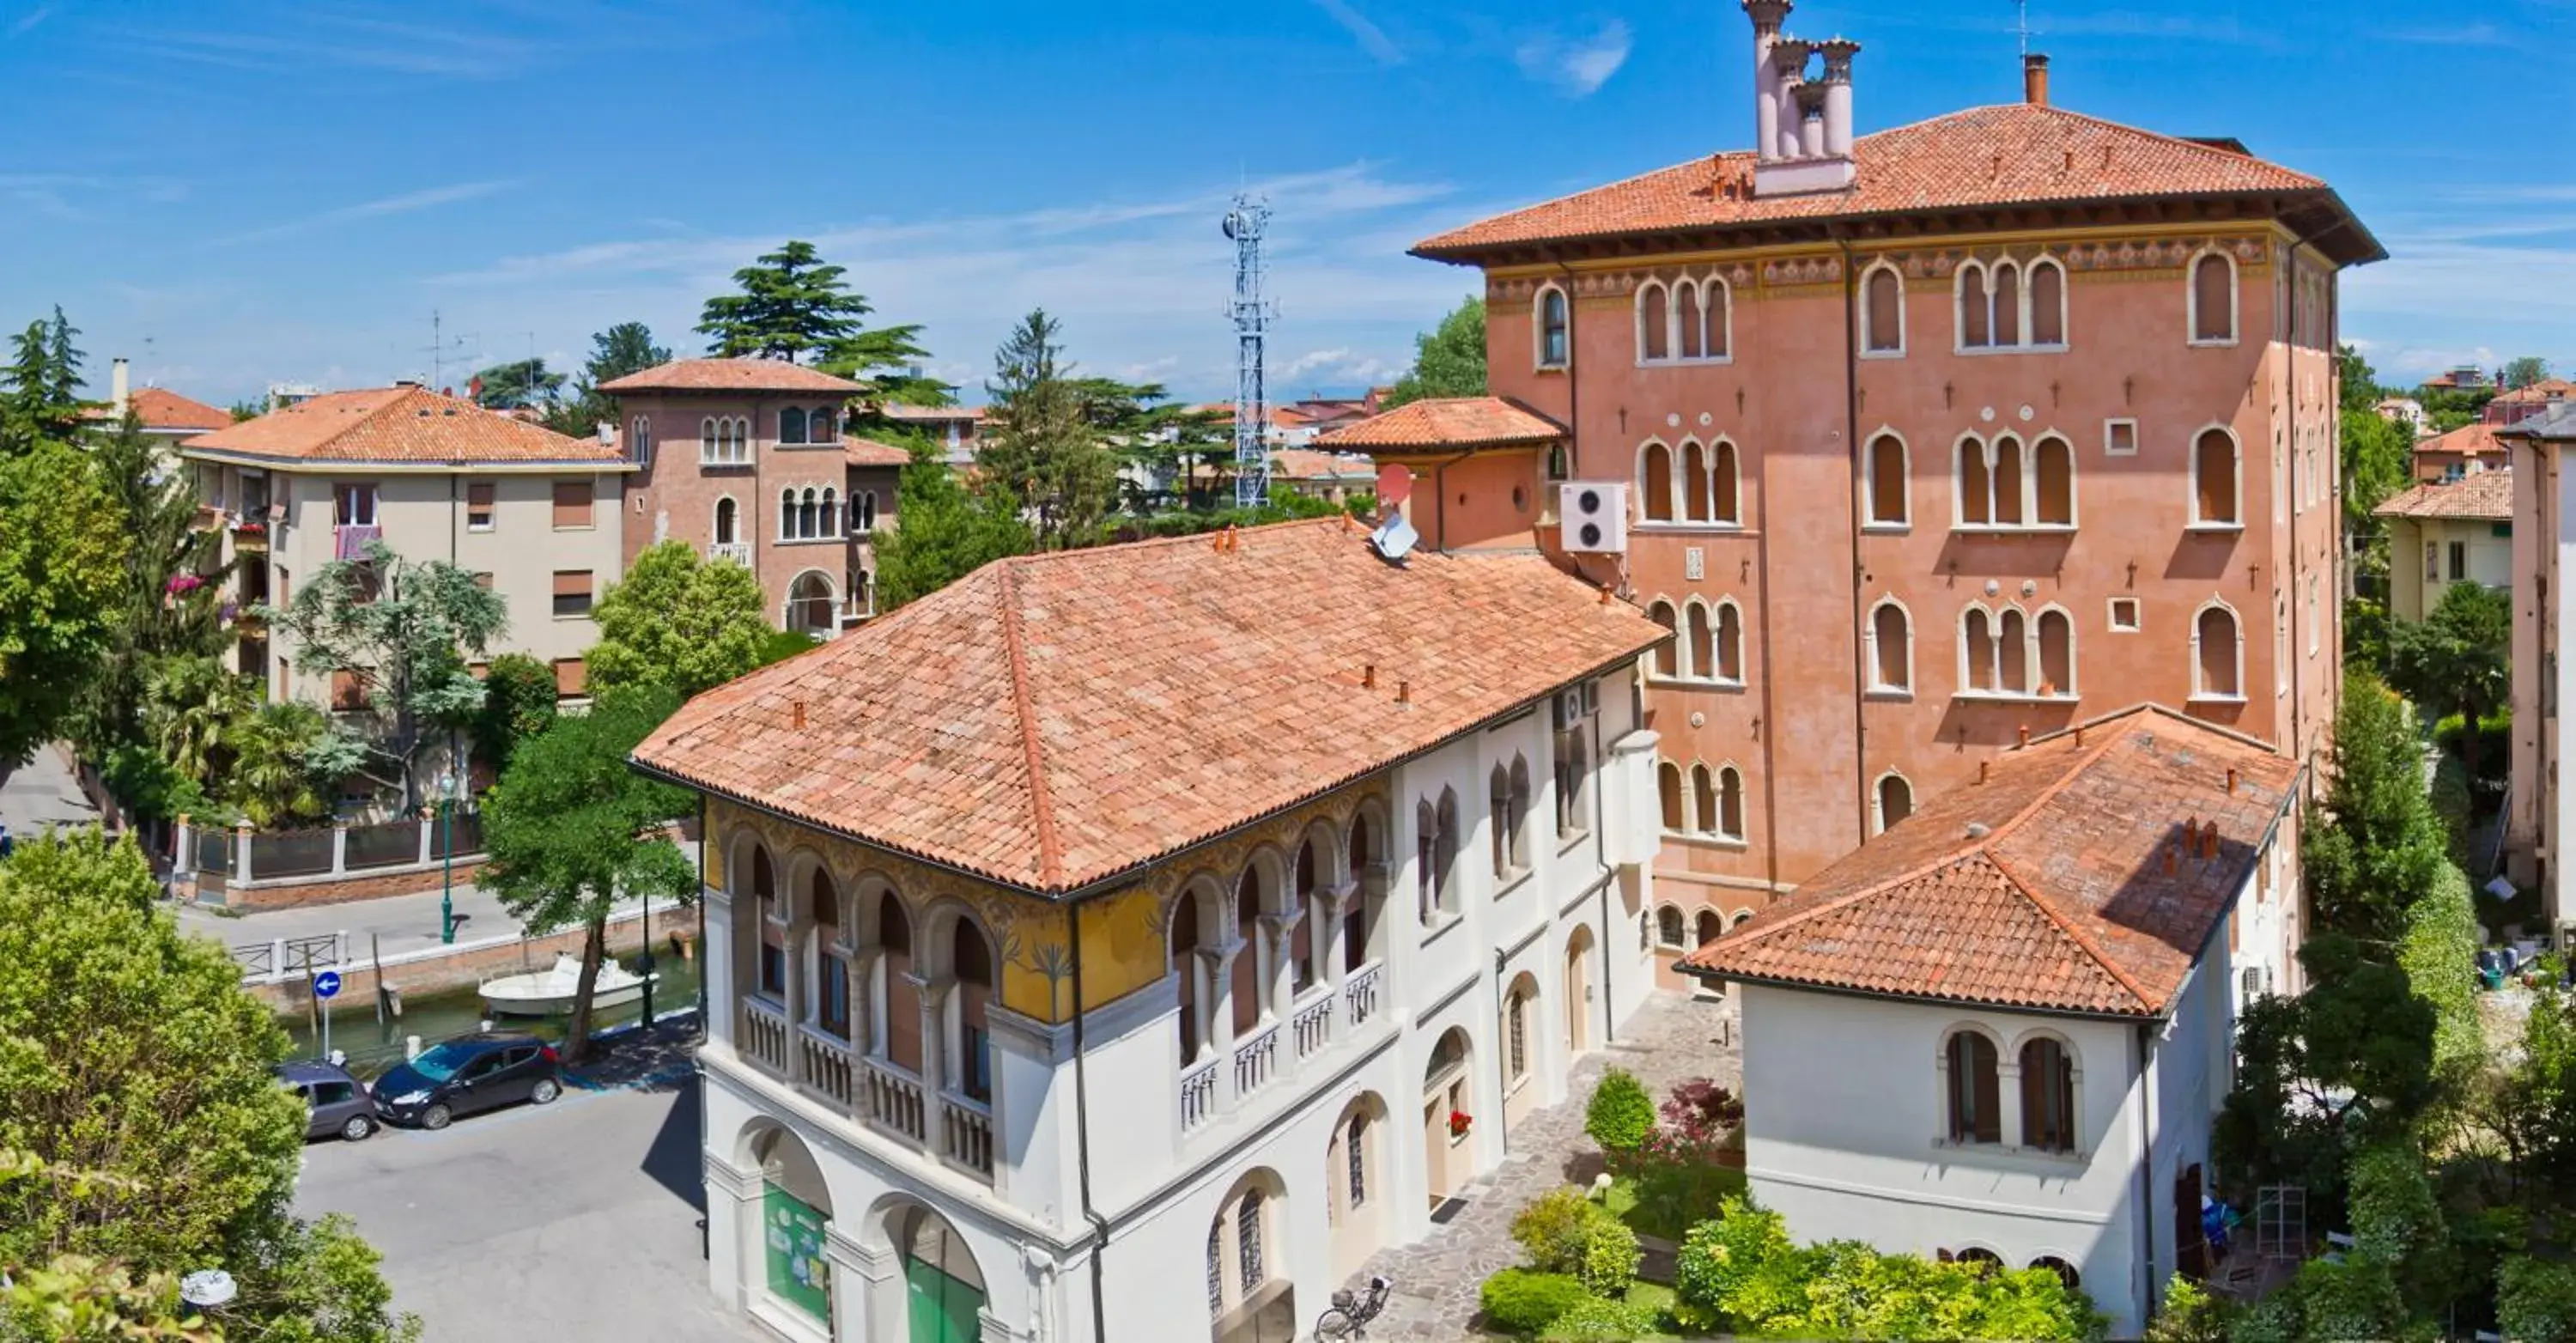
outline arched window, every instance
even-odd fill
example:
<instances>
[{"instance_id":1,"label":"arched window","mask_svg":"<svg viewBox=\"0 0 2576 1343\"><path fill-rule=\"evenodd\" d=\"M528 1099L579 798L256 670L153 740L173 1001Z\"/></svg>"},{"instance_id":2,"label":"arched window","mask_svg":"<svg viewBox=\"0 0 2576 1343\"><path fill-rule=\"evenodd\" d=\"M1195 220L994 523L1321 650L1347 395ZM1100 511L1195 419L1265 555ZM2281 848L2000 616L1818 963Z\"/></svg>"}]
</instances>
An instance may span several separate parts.
<instances>
[{"instance_id":1,"label":"arched window","mask_svg":"<svg viewBox=\"0 0 2576 1343\"><path fill-rule=\"evenodd\" d=\"M1554 798L1558 837L1565 840L1584 830L1587 806L1585 783L1590 768L1587 727L1580 721L1554 734L1553 745Z\"/></svg>"},{"instance_id":2,"label":"arched window","mask_svg":"<svg viewBox=\"0 0 2576 1343\"><path fill-rule=\"evenodd\" d=\"M1641 362L1658 362L1670 358L1670 300L1665 285L1658 281L1649 281L1640 288L1637 299L1638 357Z\"/></svg>"},{"instance_id":3,"label":"arched window","mask_svg":"<svg viewBox=\"0 0 2576 1343\"><path fill-rule=\"evenodd\" d=\"M1685 517L1692 522L1715 521L1713 482L1705 449L1696 440L1686 439L1682 445L1681 456L1683 476Z\"/></svg>"},{"instance_id":4,"label":"arched window","mask_svg":"<svg viewBox=\"0 0 2576 1343\"><path fill-rule=\"evenodd\" d=\"M878 496L874 490L855 492L852 496L852 529L863 536L872 533L877 526Z\"/></svg>"},{"instance_id":5,"label":"arched window","mask_svg":"<svg viewBox=\"0 0 2576 1343\"><path fill-rule=\"evenodd\" d=\"M1744 789L1741 773L1731 765L1719 769L1717 779L1718 811L1716 831L1725 838L1741 842L1745 837L1744 812Z\"/></svg>"},{"instance_id":6,"label":"arched window","mask_svg":"<svg viewBox=\"0 0 2576 1343\"><path fill-rule=\"evenodd\" d=\"M1971 262L1959 266L1956 279L1959 343L1962 348L1986 348L1993 344L1992 317L1992 300L1983 264Z\"/></svg>"},{"instance_id":7,"label":"arched window","mask_svg":"<svg viewBox=\"0 0 2576 1343\"><path fill-rule=\"evenodd\" d=\"M1996 438L1991 451L1993 489L1992 518L1997 525L2020 526L2026 522L2024 444L2016 437L2008 434Z\"/></svg>"},{"instance_id":8,"label":"arched window","mask_svg":"<svg viewBox=\"0 0 2576 1343\"><path fill-rule=\"evenodd\" d=\"M1903 282L1898 270L1882 261L1870 269L1864 282L1863 326L1865 352L1885 356L1901 355L1905 349Z\"/></svg>"},{"instance_id":9,"label":"arched window","mask_svg":"<svg viewBox=\"0 0 2576 1343\"><path fill-rule=\"evenodd\" d=\"M1713 359L1731 358L1731 286L1721 278L1711 277L1702 284L1703 316L1707 326L1706 357Z\"/></svg>"},{"instance_id":10,"label":"arched window","mask_svg":"<svg viewBox=\"0 0 2576 1343\"><path fill-rule=\"evenodd\" d=\"M638 465L649 468L652 462L653 444L650 419L639 414L633 418L630 425L629 440L630 457Z\"/></svg>"},{"instance_id":11,"label":"arched window","mask_svg":"<svg viewBox=\"0 0 2576 1343\"><path fill-rule=\"evenodd\" d=\"M2234 612L2222 604L2211 604L2197 615L2194 627L2195 697L2229 699L2241 698L2241 654L2239 626Z\"/></svg>"},{"instance_id":12,"label":"arched window","mask_svg":"<svg viewBox=\"0 0 2576 1343\"><path fill-rule=\"evenodd\" d=\"M2196 440L2192 460L2195 524L2217 526L2238 526L2242 520L2239 505L2237 442L2226 429L2214 427L2203 431Z\"/></svg>"},{"instance_id":13,"label":"arched window","mask_svg":"<svg viewBox=\"0 0 2576 1343\"><path fill-rule=\"evenodd\" d=\"M1720 938L1725 930L1724 920L1718 912L1712 909L1702 909L1693 921L1694 944L1703 946Z\"/></svg>"},{"instance_id":14,"label":"arched window","mask_svg":"<svg viewBox=\"0 0 2576 1343\"><path fill-rule=\"evenodd\" d=\"M778 535L781 540L792 540L796 537L797 492L792 488L782 490L778 515Z\"/></svg>"},{"instance_id":15,"label":"arched window","mask_svg":"<svg viewBox=\"0 0 2576 1343\"><path fill-rule=\"evenodd\" d=\"M1515 1085L1528 1077L1532 1063L1528 1042L1528 1026L1529 1006L1536 993L1535 978L1526 973L1515 980L1507 992L1504 1017L1508 1082Z\"/></svg>"},{"instance_id":16,"label":"arched window","mask_svg":"<svg viewBox=\"0 0 2576 1343\"><path fill-rule=\"evenodd\" d=\"M2022 1147L2068 1154L2077 1148L2073 1059L2062 1042L2052 1037L2039 1037L2025 1042L2019 1053Z\"/></svg>"},{"instance_id":17,"label":"arched window","mask_svg":"<svg viewBox=\"0 0 2576 1343\"><path fill-rule=\"evenodd\" d=\"M1719 833L1720 803L1716 778L1707 765L1694 765L1691 774L1693 815L1704 833Z\"/></svg>"},{"instance_id":18,"label":"arched window","mask_svg":"<svg viewBox=\"0 0 2576 1343\"><path fill-rule=\"evenodd\" d=\"M1656 911L1656 929L1659 942L1665 947L1678 948L1684 946L1686 936L1684 915L1678 907L1671 905L1663 905Z\"/></svg>"},{"instance_id":19,"label":"arched window","mask_svg":"<svg viewBox=\"0 0 2576 1343\"><path fill-rule=\"evenodd\" d=\"M1982 607L1971 605L1963 612L1961 628L1961 686L1968 691L1992 693L1998 689L1995 632L1989 613Z\"/></svg>"},{"instance_id":20,"label":"arched window","mask_svg":"<svg viewBox=\"0 0 2576 1343\"><path fill-rule=\"evenodd\" d=\"M1688 824L1682 772L1677 765L1665 760L1658 765L1658 779L1662 826L1665 832L1675 834L1685 833Z\"/></svg>"},{"instance_id":21,"label":"arched window","mask_svg":"<svg viewBox=\"0 0 2576 1343\"><path fill-rule=\"evenodd\" d=\"M1993 1144L2001 1141L1999 1087L1996 1048L1991 1040L1979 1032L1964 1029L1953 1032L1945 1043L1946 1118L1949 1141L1962 1144Z\"/></svg>"},{"instance_id":22,"label":"arched window","mask_svg":"<svg viewBox=\"0 0 2576 1343\"><path fill-rule=\"evenodd\" d=\"M992 1054L987 1010L995 985L991 949L981 930L969 918L959 917L954 925L952 959L958 1007L958 1040L960 1051L953 1063L955 1088L971 1099L989 1103L992 1097Z\"/></svg>"},{"instance_id":23,"label":"arched window","mask_svg":"<svg viewBox=\"0 0 2576 1343\"><path fill-rule=\"evenodd\" d=\"M1456 861L1461 843L1458 818L1458 803L1454 790L1443 788L1436 812L1439 837L1434 853L1438 897L1442 908L1455 911L1457 905L1457 892L1454 878Z\"/></svg>"},{"instance_id":24,"label":"arched window","mask_svg":"<svg viewBox=\"0 0 2576 1343\"><path fill-rule=\"evenodd\" d=\"M831 487L822 489L817 518L817 536L833 536L838 534L843 520L837 490Z\"/></svg>"},{"instance_id":25,"label":"arched window","mask_svg":"<svg viewBox=\"0 0 2576 1343\"><path fill-rule=\"evenodd\" d=\"M1508 815L1510 804L1509 776L1506 768L1498 762L1489 775L1489 800L1488 823L1491 872L1498 883L1510 874L1512 867Z\"/></svg>"},{"instance_id":26,"label":"arched window","mask_svg":"<svg viewBox=\"0 0 2576 1343\"><path fill-rule=\"evenodd\" d=\"M1378 861L1374 851L1375 835L1366 813L1353 816L1347 840L1348 876L1360 885L1347 899L1343 919L1343 954L1346 973L1360 969L1374 954L1373 940L1383 899L1378 878L1370 875L1370 866Z\"/></svg>"},{"instance_id":27,"label":"arched window","mask_svg":"<svg viewBox=\"0 0 2576 1343\"><path fill-rule=\"evenodd\" d=\"M2035 522L2042 526L2073 526L2076 522L2073 449L2064 437L2052 434L2038 440L2034 448L2036 497Z\"/></svg>"},{"instance_id":28,"label":"arched window","mask_svg":"<svg viewBox=\"0 0 2576 1343\"><path fill-rule=\"evenodd\" d=\"M1310 835L1300 846L1294 872L1293 889L1297 896L1296 921L1290 933L1288 950L1291 973L1292 993L1302 993L1317 981L1319 960L1317 950L1320 937L1327 936L1317 926L1322 911L1324 851L1316 838Z\"/></svg>"},{"instance_id":29,"label":"arched window","mask_svg":"<svg viewBox=\"0 0 2576 1343\"><path fill-rule=\"evenodd\" d=\"M809 421L809 441L816 444L826 444L835 442L839 439L838 413L834 407L816 407L811 413Z\"/></svg>"},{"instance_id":30,"label":"arched window","mask_svg":"<svg viewBox=\"0 0 2576 1343\"><path fill-rule=\"evenodd\" d=\"M821 572L809 570L797 577L791 586L785 624L788 629L820 638L833 628L834 595L828 577Z\"/></svg>"},{"instance_id":31,"label":"arched window","mask_svg":"<svg viewBox=\"0 0 2576 1343\"><path fill-rule=\"evenodd\" d=\"M2040 612L2035 619L2035 634L2039 666L2040 690L2043 695L2073 698L2079 693L2076 679L2075 636L2071 618L2062 610L2051 608Z\"/></svg>"},{"instance_id":32,"label":"arched window","mask_svg":"<svg viewBox=\"0 0 2576 1343\"><path fill-rule=\"evenodd\" d=\"M790 406L778 411L778 442L783 445L804 445L807 441L807 413L803 408Z\"/></svg>"},{"instance_id":33,"label":"arched window","mask_svg":"<svg viewBox=\"0 0 2576 1343\"><path fill-rule=\"evenodd\" d=\"M1568 365L1569 341L1568 302L1563 291L1551 285L1541 289L1533 309L1537 330L1535 346L1537 367L1547 369L1563 369Z\"/></svg>"},{"instance_id":34,"label":"arched window","mask_svg":"<svg viewBox=\"0 0 2576 1343\"><path fill-rule=\"evenodd\" d=\"M1419 919L1426 926L1431 923L1438 907L1437 856L1439 840L1437 813L1433 803L1427 799L1418 804L1416 820L1417 840L1417 902Z\"/></svg>"},{"instance_id":35,"label":"arched window","mask_svg":"<svg viewBox=\"0 0 2576 1343\"><path fill-rule=\"evenodd\" d=\"M1907 449L1902 439L1890 432L1875 437L1870 446L1867 482L1869 523L1878 526L1904 526L1910 522Z\"/></svg>"},{"instance_id":36,"label":"arched window","mask_svg":"<svg viewBox=\"0 0 2576 1343\"><path fill-rule=\"evenodd\" d=\"M2190 297L2192 344L2233 344L2237 338L2237 285L2233 260L2222 252L2206 252L2194 261L2191 274Z\"/></svg>"},{"instance_id":37,"label":"arched window","mask_svg":"<svg viewBox=\"0 0 2576 1343\"><path fill-rule=\"evenodd\" d=\"M2019 267L2011 261L1998 261L1990 270L1993 345L2000 347L2015 347L2021 345L2021 300Z\"/></svg>"},{"instance_id":38,"label":"arched window","mask_svg":"<svg viewBox=\"0 0 2576 1343\"><path fill-rule=\"evenodd\" d=\"M2064 1259L2056 1256L2042 1256L2032 1261L2030 1267L2036 1269L2047 1269L2058 1277L2069 1292L2080 1291L2080 1275L2074 1266Z\"/></svg>"},{"instance_id":39,"label":"arched window","mask_svg":"<svg viewBox=\"0 0 2576 1343\"><path fill-rule=\"evenodd\" d=\"M1873 681L1871 689L1885 691L1908 691L1912 689L1911 631L1909 613L1891 598L1878 604L1872 611L1868 633Z\"/></svg>"},{"instance_id":40,"label":"arched window","mask_svg":"<svg viewBox=\"0 0 2576 1343\"><path fill-rule=\"evenodd\" d=\"M1678 334L1677 357L1687 360L1706 358L1707 344L1707 324L1699 285L1687 279L1674 283L1673 289Z\"/></svg>"},{"instance_id":41,"label":"arched window","mask_svg":"<svg viewBox=\"0 0 2576 1343\"><path fill-rule=\"evenodd\" d=\"M1713 624L1708 607L1693 599L1685 607L1685 625L1687 636L1687 658L1683 669L1685 675L1703 679L1715 679L1718 675L1718 658Z\"/></svg>"},{"instance_id":42,"label":"arched window","mask_svg":"<svg viewBox=\"0 0 2576 1343\"><path fill-rule=\"evenodd\" d=\"M1239 878L1234 896L1235 936L1244 948L1234 957L1228 994L1236 1039L1248 1038L1267 1012L1267 983L1262 962L1266 959L1261 942L1260 918L1265 911L1267 882L1260 863L1249 865Z\"/></svg>"},{"instance_id":43,"label":"arched window","mask_svg":"<svg viewBox=\"0 0 2576 1343\"><path fill-rule=\"evenodd\" d=\"M1660 677L1677 677L1682 674L1681 665L1679 626L1675 609L1669 601L1658 599L1650 604L1648 610L1649 617L1675 635L1657 645L1654 651L1653 674Z\"/></svg>"},{"instance_id":44,"label":"arched window","mask_svg":"<svg viewBox=\"0 0 2576 1343\"><path fill-rule=\"evenodd\" d=\"M1883 832L1910 817L1913 802L1911 785L1903 776L1891 773L1878 780L1875 791L1876 831Z\"/></svg>"},{"instance_id":45,"label":"arched window","mask_svg":"<svg viewBox=\"0 0 2576 1343\"><path fill-rule=\"evenodd\" d=\"M2030 310L2030 342L2034 347L2061 348L2067 344L2066 276L2062 266L2056 260L2043 258L2032 263L2027 275Z\"/></svg>"},{"instance_id":46,"label":"arched window","mask_svg":"<svg viewBox=\"0 0 2576 1343\"><path fill-rule=\"evenodd\" d=\"M1173 970L1177 974L1180 1005L1178 1024L1181 1063L1185 1069L1196 1061L1206 1040L1201 1028L1198 1007L1196 949L1200 946L1199 897L1195 891L1184 891L1174 903L1167 926L1167 950Z\"/></svg>"},{"instance_id":47,"label":"arched window","mask_svg":"<svg viewBox=\"0 0 2576 1343\"><path fill-rule=\"evenodd\" d=\"M712 463L718 460L718 440L714 419L710 417L702 420L701 441L701 462Z\"/></svg>"},{"instance_id":48,"label":"arched window","mask_svg":"<svg viewBox=\"0 0 2576 1343\"><path fill-rule=\"evenodd\" d=\"M774 865L765 847L755 845L752 852L751 887L761 933L757 970L758 991L783 1000L786 990L787 957L784 933L788 921L787 912L781 901Z\"/></svg>"},{"instance_id":49,"label":"arched window","mask_svg":"<svg viewBox=\"0 0 2576 1343\"><path fill-rule=\"evenodd\" d=\"M1732 600L1720 602L1715 609L1715 678L1723 682L1741 685L1744 680L1742 617Z\"/></svg>"},{"instance_id":50,"label":"arched window","mask_svg":"<svg viewBox=\"0 0 2576 1343\"><path fill-rule=\"evenodd\" d=\"M1960 526L1988 526L1994 523L1994 488L1985 444L1974 435L1965 435L1958 442L1956 450L1957 472L1957 519Z\"/></svg>"},{"instance_id":51,"label":"arched window","mask_svg":"<svg viewBox=\"0 0 2576 1343\"><path fill-rule=\"evenodd\" d=\"M1660 442L1650 441L1641 449L1639 461L1639 491L1643 519L1647 521L1675 521L1674 465L1671 450Z\"/></svg>"},{"instance_id":52,"label":"arched window","mask_svg":"<svg viewBox=\"0 0 2576 1343\"><path fill-rule=\"evenodd\" d=\"M909 917L897 895L890 889L880 892L877 903L878 944L882 950L873 996L872 1052L917 1074L922 1062L922 1029L919 988L913 981L914 951Z\"/></svg>"},{"instance_id":53,"label":"arched window","mask_svg":"<svg viewBox=\"0 0 2576 1343\"><path fill-rule=\"evenodd\" d=\"M852 1024L849 963L837 892L829 876L818 868L809 879L808 904L817 983L811 1006L814 1026L846 1042L850 1037Z\"/></svg>"},{"instance_id":54,"label":"arched window","mask_svg":"<svg viewBox=\"0 0 2576 1343\"><path fill-rule=\"evenodd\" d=\"M733 498L726 496L718 500L714 508L713 527L714 544L731 545L737 542L738 506Z\"/></svg>"},{"instance_id":55,"label":"arched window","mask_svg":"<svg viewBox=\"0 0 2576 1343\"><path fill-rule=\"evenodd\" d=\"M2032 689L2029 677L2029 628L2027 618L2019 608L2006 607L1999 614L1997 632L1998 689L2005 694L2026 695Z\"/></svg>"},{"instance_id":56,"label":"arched window","mask_svg":"<svg viewBox=\"0 0 2576 1343\"><path fill-rule=\"evenodd\" d=\"M1509 860L1514 869L1527 869L1531 863L1527 835L1529 813L1532 801L1531 776L1525 757L1516 755L1511 768L1506 815L1509 822Z\"/></svg>"},{"instance_id":57,"label":"arched window","mask_svg":"<svg viewBox=\"0 0 2576 1343\"><path fill-rule=\"evenodd\" d=\"M1711 466L1713 509L1709 520L1723 524L1740 525L1742 521L1738 454L1733 442L1720 439L1711 448Z\"/></svg>"}]
</instances>

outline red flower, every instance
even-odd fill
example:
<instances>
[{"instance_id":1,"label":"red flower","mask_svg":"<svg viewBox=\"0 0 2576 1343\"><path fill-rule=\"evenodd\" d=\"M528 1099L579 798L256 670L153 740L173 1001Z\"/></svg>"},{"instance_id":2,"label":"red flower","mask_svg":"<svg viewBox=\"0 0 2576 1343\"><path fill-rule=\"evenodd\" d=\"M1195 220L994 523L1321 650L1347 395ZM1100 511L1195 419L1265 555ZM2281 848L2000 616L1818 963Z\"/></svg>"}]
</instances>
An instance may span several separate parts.
<instances>
[{"instance_id":1,"label":"red flower","mask_svg":"<svg viewBox=\"0 0 2576 1343\"><path fill-rule=\"evenodd\" d=\"M1472 1117L1463 1111L1452 1111L1448 1118L1448 1127L1453 1138L1463 1137L1468 1133L1472 1124Z\"/></svg>"}]
</instances>

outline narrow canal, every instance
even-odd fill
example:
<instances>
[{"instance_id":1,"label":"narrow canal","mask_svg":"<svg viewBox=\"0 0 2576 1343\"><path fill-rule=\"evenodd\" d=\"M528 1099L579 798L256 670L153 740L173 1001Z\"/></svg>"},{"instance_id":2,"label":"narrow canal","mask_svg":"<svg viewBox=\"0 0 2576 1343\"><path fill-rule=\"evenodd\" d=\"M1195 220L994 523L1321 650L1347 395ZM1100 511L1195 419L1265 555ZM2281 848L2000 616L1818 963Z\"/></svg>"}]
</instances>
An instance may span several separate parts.
<instances>
[{"instance_id":1,"label":"narrow canal","mask_svg":"<svg viewBox=\"0 0 2576 1343\"><path fill-rule=\"evenodd\" d=\"M380 1021L376 1003L371 998L346 996L330 1001L329 1046L345 1054L351 1074L368 1081L405 1057L406 1037L418 1036L424 1049L448 1037L477 1031L489 1020L494 1029L526 1031L550 1040L562 1040L569 1017L491 1017L472 986L404 998L400 1017ZM699 985L696 963L664 950L654 958L653 1009L658 1016L695 1004ZM320 1054L311 1013L299 1012L280 1016L292 1039L291 1057L310 1058ZM640 1020L644 1006L639 1000L594 1014L593 1033ZM640 952L618 958L630 971L643 972Z\"/></svg>"}]
</instances>

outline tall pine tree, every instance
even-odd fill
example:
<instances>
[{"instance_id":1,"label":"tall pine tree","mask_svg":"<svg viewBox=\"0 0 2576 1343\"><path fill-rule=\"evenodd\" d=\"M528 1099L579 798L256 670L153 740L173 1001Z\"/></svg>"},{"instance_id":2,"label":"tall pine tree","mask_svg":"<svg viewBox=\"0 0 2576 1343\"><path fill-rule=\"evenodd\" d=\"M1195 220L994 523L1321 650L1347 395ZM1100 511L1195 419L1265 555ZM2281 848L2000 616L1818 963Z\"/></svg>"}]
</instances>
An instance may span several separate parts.
<instances>
[{"instance_id":1,"label":"tall pine tree","mask_svg":"<svg viewBox=\"0 0 2576 1343\"><path fill-rule=\"evenodd\" d=\"M1083 383L1060 361L1062 326L1040 307L1026 316L996 353L995 376L986 384L998 433L986 440L976 459L990 482L1033 520L1036 541L1042 550L1089 544L1114 503L1118 484L1117 464L1090 421Z\"/></svg>"},{"instance_id":2,"label":"tall pine tree","mask_svg":"<svg viewBox=\"0 0 2576 1343\"><path fill-rule=\"evenodd\" d=\"M863 320L874 310L864 296L850 290L844 267L824 262L810 242L793 240L734 273L739 292L708 298L696 331L709 337L709 353L716 356L769 358L804 364L866 384L872 396L924 405L946 404L947 387L932 379L913 377L905 370L928 354L918 343L920 325L868 327Z\"/></svg>"},{"instance_id":3,"label":"tall pine tree","mask_svg":"<svg viewBox=\"0 0 2576 1343\"><path fill-rule=\"evenodd\" d=\"M88 757L103 761L117 748L143 742L142 709L152 664L167 658L212 658L225 652L220 600L235 564L221 559L220 533L195 526L199 507L184 474L163 471L154 446L131 407L115 433L97 443L90 457L101 483L124 517L128 544L124 552L121 590L105 654L90 685L75 730Z\"/></svg>"}]
</instances>

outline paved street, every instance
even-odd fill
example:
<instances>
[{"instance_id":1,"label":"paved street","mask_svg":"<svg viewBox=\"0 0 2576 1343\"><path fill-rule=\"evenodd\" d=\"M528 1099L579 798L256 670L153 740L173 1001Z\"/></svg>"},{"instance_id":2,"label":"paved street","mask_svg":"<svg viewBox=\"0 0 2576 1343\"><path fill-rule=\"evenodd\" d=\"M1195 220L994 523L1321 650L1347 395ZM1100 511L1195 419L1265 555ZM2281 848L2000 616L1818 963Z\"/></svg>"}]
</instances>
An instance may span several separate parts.
<instances>
[{"instance_id":1,"label":"paved street","mask_svg":"<svg viewBox=\"0 0 2576 1343\"><path fill-rule=\"evenodd\" d=\"M441 1134L389 1129L357 1145L323 1141L309 1146L296 1204L301 1215L346 1212L379 1250L399 1307L422 1315L430 1343L519 1338L569 1341L649 1339L674 1343L744 1343L764 1336L722 1312L707 1290L701 1249L697 1086L693 1077L673 1090L570 1091L557 1104L468 1117Z\"/></svg>"},{"instance_id":2,"label":"paved street","mask_svg":"<svg viewBox=\"0 0 2576 1343\"><path fill-rule=\"evenodd\" d=\"M74 776L53 744L38 747L29 761L11 774L5 786L0 786L0 823L5 823L12 834L22 840L42 835L48 826L74 826L95 823L100 815L78 788Z\"/></svg>"}]
</instances>

